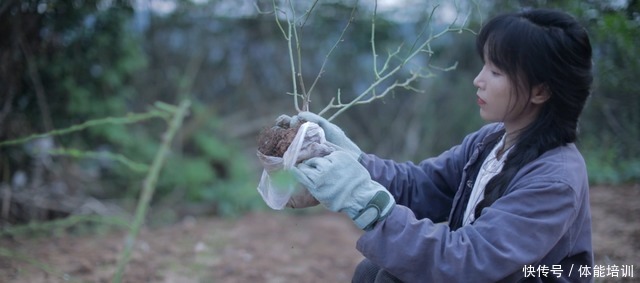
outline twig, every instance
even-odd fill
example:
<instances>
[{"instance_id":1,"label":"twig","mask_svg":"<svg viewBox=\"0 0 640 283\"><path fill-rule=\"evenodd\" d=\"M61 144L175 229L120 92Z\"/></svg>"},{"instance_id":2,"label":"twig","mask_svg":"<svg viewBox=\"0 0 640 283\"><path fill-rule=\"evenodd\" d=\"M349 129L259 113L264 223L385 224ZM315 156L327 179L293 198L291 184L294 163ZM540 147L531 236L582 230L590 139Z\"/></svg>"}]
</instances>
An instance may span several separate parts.
<instances>
[{"instance_id":1,"label":"twig","mask_svg":"<svg viewBox=\"0 0 640 283\"><path fill-rule=\"evenodd\" d=\"M292 79L292 92L287 92L294 97L294 104L295 108L298 112L303 111L309 111L309 106L311 99L311 94L325 70L324 69L332 52L335 50L339 43L343 41L346 31L352 22L354 18L357 7L357 2L352 11L349 20L346 25L341 34L325 56L324 60L318 73L309 89L306 88L302 72L302 60L301 39L296 26L297 19L295 8L293 1L288 1L290 13L285 12L278 8L274 0L273 5L274 12L276 15L276 23L283 34L287 42ZM313 9L317 6L318 0L315 0L312 4L311 8L300 17L304 18L300 26L300 30L304 27ZM278 17L277 12L283 13L287 21L287 30L285 31ZM300 104L299 97L302 97L302 104Z\"/></svg>"},{"instance_id":2,"label":"twig","mask_svg":"<svg viewBox=\"0 0 640 283\"><path fill-rule=\"evenodd\" d=\"M465 30L463 27L455 28L453 26L457 20L457 16L451 24L436 34L431 33L421 44L417 45L419 39L427 28L425 27L411 47L408 54L405 58L401 59L399 65L391 66L391 60L398 57L403 45L402 44L394 51L389 52L387 58L382 67L378 70L377 61L377 55L375 47L375 19L377 4L373 12L371 43L374 63L374 82L366 89L349 102L345 103L341 102L340 97L340 93L338 93L338 100L332 99L326 107L317 114L322 115L333 109L339 109L328 118L330 121L354 105L370 103L371 101L385 97L389 93L390 93L396 88L403 88L418 91L409 85L419 78L428 78L435 75L427 68L427 74L421 74L422 71L412 72L411 76L402 82L395 82L388 87L381 93L376 93L377 87L404 68L407 63L420 53L425 52L431 56L432 52L430 44L435 40L450 32L460 32ZM458 63L446 68L438 68L428 64L430 68L446 71L454 70ZM428 18L427 25L431 23L435 12L438 6L434 6ZM371 95L368 99L364 99L367 95Z\"/></svg>"},{"instance_id":3,"label":"twig","mask_svg":"<svg viewBox=\"0 0 640 283\"><path fill-rule=\"evenodd\" d=\"M377 8L378 2L374 0L374 8L372 13L371 34L370 40L371 42L372 56L375 80L378 80L380 77L377 68L377 54L375 44L375 21L377 13Z\"/></svg>"},{"instance_id":4,"label":"twig","mask_svg":"<svg viewBox=\"0 0 640 283\"><path fill-rule=\"evenodd\" d=\"M75 149L69 149L59 148L57 149L50 150L45 153L52 155L61 155L68 156L76 158L86 158L105 159L109 159L120 163L124 165L134 172L142 173L147 172L149 167L145 164L136 162L120 154L115 154L108 152L101 152L83 151Z\"/></svg>"},{"instance_id":5,"label":"twig","mask_svg":"<svg viewBox=\"0 0 640 283\"><path fill-rule=\"evenodd\" d=\"M308 104L311 102L310 97L313 90L324 72L325 66L330 56L337 47L340 42L342 42L345 34L354 19L357 8L358 1L357 1L353 8L349 19L347 23L343 29L339 37L331 48L326 54L320 69L314 81L309 89L305 99L307 108L308 112Z\"/></svg>"},{"instance_id":6,"label":"twig","mask_svg":"<svg viewBox=\"0 0 640 283\"><path fill-rule=\"evenodd\" d=\"M171 142L181 125L190 105L190 101L186 100L180 104L169 125L168 129L164 134L162 138L162 143L154 159L150 169L144 181L140 199L137 206L136 211L132 225L128 235L126 236L124 249L118 262L116 272L114 276L113 282L121 282L124 270L130 259L134 244L142 226L150 202L155 190L155 186L161 169L165 161Z\"/></svg>"},{"instance_id":7,"label":"twig","mask_svg":"<svg viewBox=\"0 0 640 283\"><path fill-rule=\"evenodd\" d=\"M308 96L306 92L306 88L304 84L304 79L302 75L302 60L300 40L298 34L298 30L296 27L296 15L295 8L293 4L293 1L289 0L289 2L291 13L291 20L289 23L289 27L293 27L290 30L292 33L294 41L291 43L291 35L289 38L289 46L295 43L295 50L296 52L295 57L297 60L298 69L292 68L292 72L295 74L294 79L298 80L300 87L301 95L303 99L303 103L301 109L303 111L308 111ZM290 54L293 61L294 54ZM294 92L296 93L299 91L295 90Z\"/></svg>"},{"instance_id":8,"label":"twig","mask_svg":"<svg viewBox=\"0 0 640 283\"><path fill-rule=\"evenodd\" d=\"M301 110L299 106L298 100L299 94L298 95L297 79L296 77L298 72L296 69L295 59L292 44L293 44L292 39L295 36L293 35L295 28L295 18L290 19L288 14L284 11L278 7L275 0L272 1L273 8L273 12L266 12L261 10L257 4L254 4L259 13L264 14L268 14L273 13L275 20L277 26L282 33L287 43L291 71L292 81L292 92L287 94L294 96L294 106L299 113ZM286 32L278 16L279 13L283 14L287 22L287 27Z\"/></svg>"},{"instance_id":9,"label":"twig","mask_svg":"<svg viewBox=\"0 0 640 283\"><path fill-rule=\"evenodd\" d=\"M296 76L298 71L296 69L294 56L293 47L292 48L293 43L291 39L294 36L292 35L295 30L295 26L291 19L290 21L287 14L287 20L288 26L287 35L286 40L287 38L288 51L289 55L291 72L292 80L292 88L294 99L294 103L297 111L301 111L298 104L298 96L301 96L298 93L297 80Z\"/></svg>"},{"instance_id":10,"label":"twig","mask_svg":"<svg viewBox=\"0 0 640 283\"><path fill-rule=\"evenodd\" d=\"M369 103L373 100L383 98L397 88L402 88L416 92L421 92L410 85L420 78L428 78L435 75L431 70L450 71L457 67L457 62L451 66L442 68L427 64L427 68L421 68L417 71L412 71L411 76L402 81L395 81L378 94L378 88L402 70L413 58L422 53L432 56L431 42L450 32L456 32L460 33L464 31L475 32L465 27L472 11L469 11L460 26L456 28L454 26L458 20L459 8L456 2L456 17L447 27L436 34L430 29L428 38L423 39L434 18L435 13L439 6L435 5L428 15L426 24L408 48L408 55L404 58L399 55L403 51L404 43L400 44L395 50L389 51L383 65L378 67L378 56L375 42L376 22L378 3L374 1L371 25L371 44L374 79L370 86L350 101L342 103L340 90L338 90L337 96L332 98L327 106L317 113L321 116L331 110L338 109L327 119L331 120L354 105ZM296 25L297 20L295 8L292 0L287 0L290 9L289 13L280 9L274 0L272 0L273 11L277 25L283 34L287 42L291 72L293 91L287 93L294 97L294 104L297 111L308 111L312 92L324 73L326 64L330 56L344 37L346 31L354 19L358 4L357 0L354 6L349 19L338 39L327 53L311 87L307 91L302 74L302 63L300 39ZM306 24L312 10L316 7L318 0L316 0L303 16L303 20L300 29ZM279 13L283 14L288 24L286 31L280 21ZM302 107L298 98L302 96ZM369 94L370 98L365 99Z\"/></svg>"},{"instance_id":11,"label":"twig","mask_svg":"<svg viewBox=\"0 0 640 283\"><path fill-rule=\"evenodd\" d=\"M315 0L310 8L305 12L305 16L303 21L300 26L300 28L303 28L306 24L307 21L310 16L312 11L314 10L316 6L319 1L320 0Z\"/></svg>"},{"instance_id":12,"label":"twig","mask_svg":"<svg viewBox=\"0 0 640 283\"><path fill-rule=\"evenodd\" d=\"M153 118L166 118L173 113L168 111L166 104L156 103L156 108L144 113L136 114L131 114L121 117L109 117L100 119L90 120L83 123L71 126L67 128L55 130L46 133L36 134L21 138L0 142L0 147L21 144L36 139L52 136L62 135L83 130L90 127L111 124L128 124L135 123Z\"/></svg>"}]
</instances>

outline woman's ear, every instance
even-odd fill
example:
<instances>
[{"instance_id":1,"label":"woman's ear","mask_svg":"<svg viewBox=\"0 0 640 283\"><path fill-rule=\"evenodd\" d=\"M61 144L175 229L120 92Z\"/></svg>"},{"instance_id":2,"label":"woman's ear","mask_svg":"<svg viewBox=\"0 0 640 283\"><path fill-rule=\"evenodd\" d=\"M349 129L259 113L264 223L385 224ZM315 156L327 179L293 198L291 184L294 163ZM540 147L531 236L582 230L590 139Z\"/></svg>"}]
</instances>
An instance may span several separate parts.
<instances>
[{"instance_id":1,"label":"woman's ear","mask_svg":"<svg viewBox=\"0 0 640 283\"><path fill-rule=\"evenodd\" d=\"M545 84L540 84L535 86L534 86L532 90L532 95L530 101L534 104L542 104L548 100L550 98L551 94L549 89L547 85Z\"/></svg>"}]
</instances>

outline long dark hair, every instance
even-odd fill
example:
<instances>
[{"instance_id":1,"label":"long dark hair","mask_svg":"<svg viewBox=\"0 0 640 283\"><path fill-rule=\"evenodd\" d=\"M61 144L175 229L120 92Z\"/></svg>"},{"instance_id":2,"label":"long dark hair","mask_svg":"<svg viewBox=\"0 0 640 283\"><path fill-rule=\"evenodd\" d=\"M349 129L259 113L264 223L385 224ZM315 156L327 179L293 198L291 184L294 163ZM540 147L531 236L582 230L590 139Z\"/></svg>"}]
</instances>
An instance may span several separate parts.
<instances>
[{"instance_id":1,"label":"long dark hair","mask_svg":"<svg viewBox=\"0 0 640 283\"><path fill-rule=\"evenodd\" d=\"M485 187L484 200L476 206L475 214L477 219L482 208L489 206L502 196L510 182L519 170L525 165L549 150L576 141L578 120L590 91L592 80L592 49L587 31L571 16L564 12L544 9L537 9L497 16L483 26L477 38L476 45L477 51L482 58L491 62L508 76L514 87L517 99L529 99L534 87L542 85L551 95L543 105L536 119L519 133L514 148L509 153L502 171L492 178Z\"/></svg>"}]
</instances>

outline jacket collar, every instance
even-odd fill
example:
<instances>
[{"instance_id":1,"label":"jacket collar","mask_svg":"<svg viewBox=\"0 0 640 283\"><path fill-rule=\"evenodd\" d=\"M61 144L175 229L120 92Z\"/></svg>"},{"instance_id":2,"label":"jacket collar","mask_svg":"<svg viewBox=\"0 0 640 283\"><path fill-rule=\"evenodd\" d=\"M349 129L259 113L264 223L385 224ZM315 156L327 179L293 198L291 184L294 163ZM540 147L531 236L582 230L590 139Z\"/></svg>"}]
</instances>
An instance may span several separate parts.
<instances>
[{"instance_id":1,"label":"jacket collar","mask_svg":"<svg viewBox=\"0 0 640 283\"><path fill-rule=\"evenodd\" d=\"M494 146L504 134L505 130L502 124L500 124L495 131L485 136L482 141L476 144L474 148L475 148L464 169L462 182L454 200L452 209L449 220L450 220L449 225L452 231L462 227L462 216L465 209L475 181L482 162L476 162L484 160Z\"/></svg>"}]
</instances>

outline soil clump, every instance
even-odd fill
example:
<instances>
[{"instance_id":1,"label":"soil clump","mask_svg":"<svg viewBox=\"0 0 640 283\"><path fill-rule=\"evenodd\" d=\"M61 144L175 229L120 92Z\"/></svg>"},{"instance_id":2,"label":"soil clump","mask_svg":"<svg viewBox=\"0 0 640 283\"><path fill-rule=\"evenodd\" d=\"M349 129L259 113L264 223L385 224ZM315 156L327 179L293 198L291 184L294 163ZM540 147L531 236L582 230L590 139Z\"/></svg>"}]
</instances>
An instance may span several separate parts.
<instances>
[{"instance_id":1,"label":"soil clump","mask_svg":"<svg viewBox=\"0 0 640 283\"><path fill-rule=\"evenodd\" d=\"M258 137L258 150L263 154L267 156L283 157L284 154L295 137L298 130L305 121L301 121L293 127L288 127L288 125L277 125L270 128L266 128L262 130Z\"/></svg>"}]
</instances>

